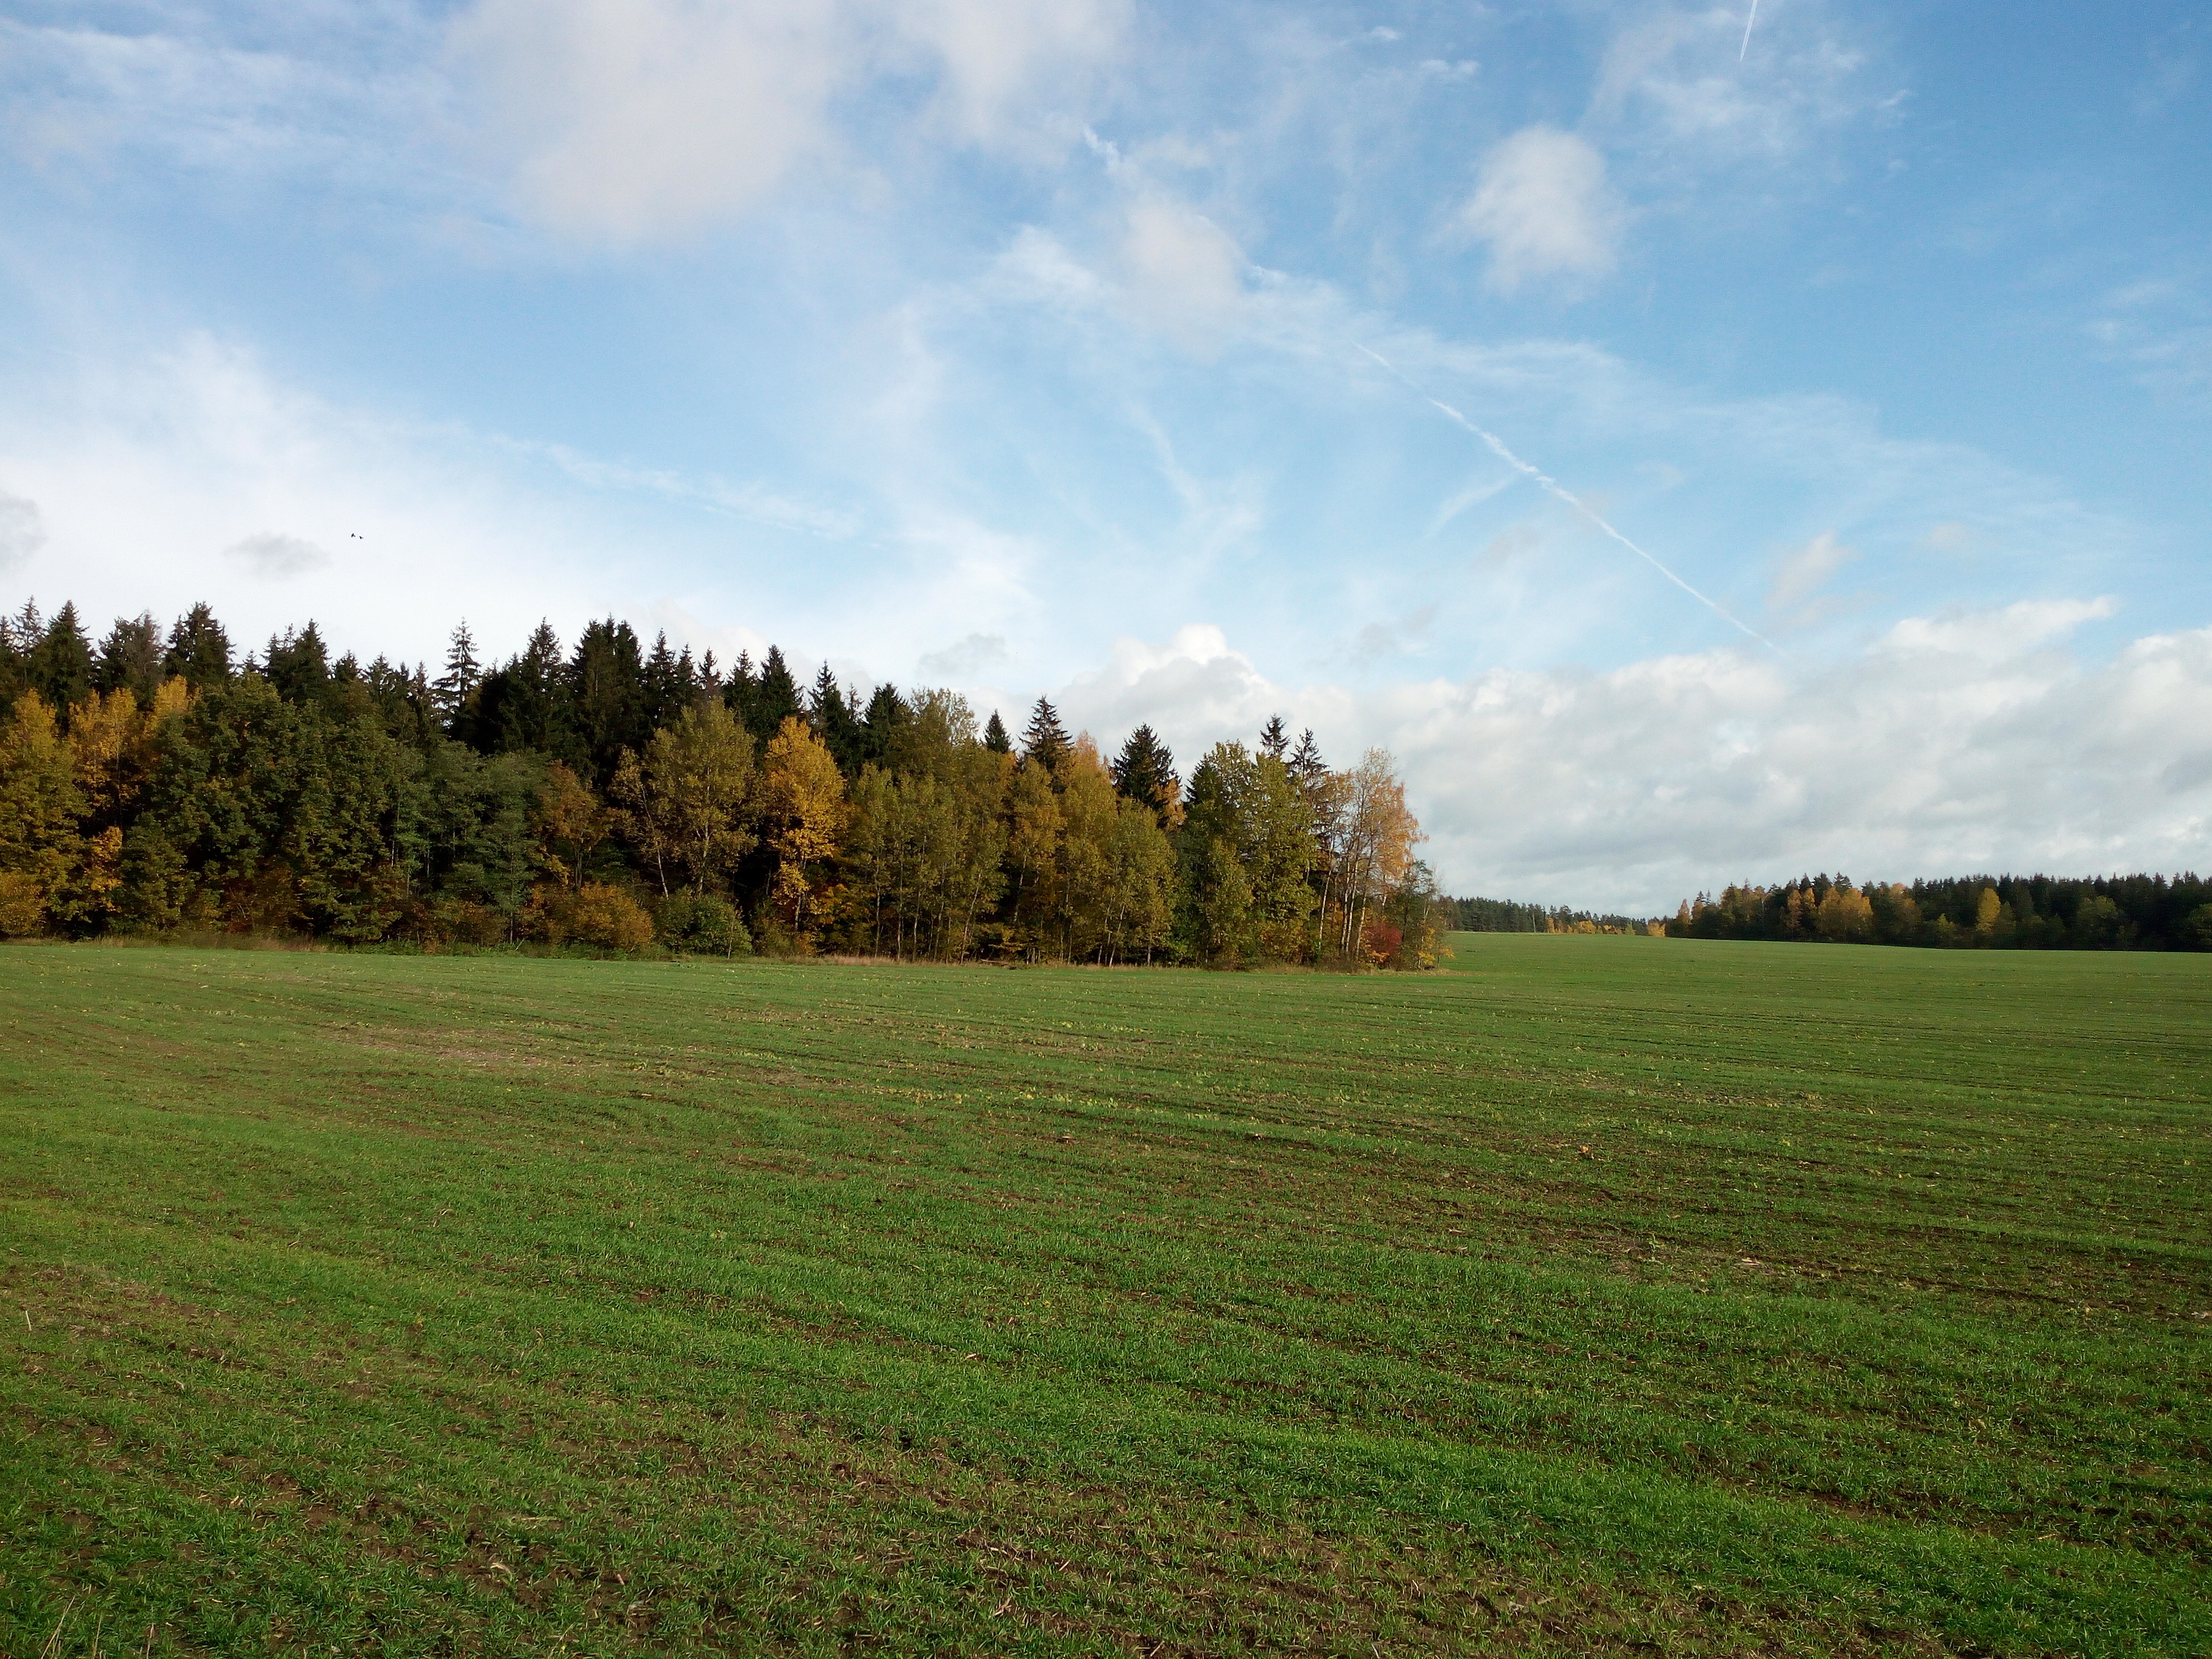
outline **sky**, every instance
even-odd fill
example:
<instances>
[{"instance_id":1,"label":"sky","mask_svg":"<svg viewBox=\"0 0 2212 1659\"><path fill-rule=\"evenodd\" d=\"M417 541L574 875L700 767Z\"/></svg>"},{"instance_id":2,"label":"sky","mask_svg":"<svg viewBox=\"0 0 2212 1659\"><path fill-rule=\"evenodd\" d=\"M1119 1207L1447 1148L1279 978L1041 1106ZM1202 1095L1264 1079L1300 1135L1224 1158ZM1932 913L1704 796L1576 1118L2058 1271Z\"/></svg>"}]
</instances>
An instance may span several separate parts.
<instances>
[{"instance_id":1,"label":"sky","mask_svg":"<svg viewBox=\"0 0 2212 1659\"><path fill-rule=\"evenodd\" d=\"M1741 5L1151 3L1146 0L225 0L219 5L0 0L0 601L76 602L90 623L210 600L246 646L312 617L337 648L438 664L462 618L490 656L608 614L726 660L769 644L853 685L951 686L1017 726L1040 694L1109 749L1149 720L1183 762L1280 714L1341 765L1376 744L1397 756L1446 890L1652 915L1731 881L2212 866L2212 16L2200 4L1774 0Z\"/></svg>"}]
</instances>

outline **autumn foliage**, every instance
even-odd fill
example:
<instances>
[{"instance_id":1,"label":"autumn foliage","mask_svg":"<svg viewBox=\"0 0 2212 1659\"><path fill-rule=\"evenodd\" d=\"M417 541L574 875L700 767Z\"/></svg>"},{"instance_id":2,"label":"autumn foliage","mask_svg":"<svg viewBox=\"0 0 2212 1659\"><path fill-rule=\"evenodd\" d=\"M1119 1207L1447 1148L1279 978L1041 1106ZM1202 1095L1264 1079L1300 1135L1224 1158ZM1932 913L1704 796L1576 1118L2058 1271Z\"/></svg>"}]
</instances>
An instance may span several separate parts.
<instances>
[{"instance_id":1,"label":"autumn foliage","mask_svg":"<svg viewBox=\"0 0 2212 1659\"><path fill-rule=\"evenodd\" d=\"M1139 726L1111 762L1040 699L1018 742L951 691L877 687L864 704L823 672L802 692L776 649L725 671L658 642L646 652L626 623L594 623L569 651L543 625L507 662L486 667L464 627L441 674L330 654L312 623L237 662L227 634L204 605L161 631L149 617L120 621L95 650L69 607L48 623L28 607L0 628L0 933L66 935L207 930L445 946L538 943L618 951L855 951L907 957L1419 967L1434 963L1441 911L1413 849L1422 839L1389 755L1376 750L1340 774L1272 721L1256 747L1218 743L1182 780L1157 733Z\"/></svg>"}]
</instances>

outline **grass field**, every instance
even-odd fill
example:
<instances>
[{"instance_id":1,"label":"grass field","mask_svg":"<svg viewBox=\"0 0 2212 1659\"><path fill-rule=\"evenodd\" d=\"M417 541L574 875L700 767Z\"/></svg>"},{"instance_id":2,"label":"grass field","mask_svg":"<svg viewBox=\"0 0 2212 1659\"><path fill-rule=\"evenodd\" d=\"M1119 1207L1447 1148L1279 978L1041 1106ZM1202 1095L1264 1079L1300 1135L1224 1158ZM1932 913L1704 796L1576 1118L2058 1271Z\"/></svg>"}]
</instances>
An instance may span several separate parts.
<instances>
[{"instance_id":1,"label":"grass field","mask_svg":"<svg viewBox=\"0 0 2212 1659\"><path fill-rule=\"evenodd\" d=\"M1449 972L1416 977L629 963L46 946L0 949L0 1653L179 1652L1519 1652L2212 1653L2212 959L1463 936Z\"/></svg>"}]
</instances>

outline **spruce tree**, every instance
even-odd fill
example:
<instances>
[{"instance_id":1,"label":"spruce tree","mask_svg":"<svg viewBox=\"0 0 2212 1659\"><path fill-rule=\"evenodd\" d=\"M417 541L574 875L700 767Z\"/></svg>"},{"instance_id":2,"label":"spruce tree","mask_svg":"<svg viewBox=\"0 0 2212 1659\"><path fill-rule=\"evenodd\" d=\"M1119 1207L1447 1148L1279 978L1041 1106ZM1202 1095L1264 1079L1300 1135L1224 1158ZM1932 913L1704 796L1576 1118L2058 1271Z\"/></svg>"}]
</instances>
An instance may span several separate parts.
<instances>
[{"instance_id":1,"label":"spruce tree","mask_svg":"<svg viewBox=\"0 0 2212 1659\"><path fill-rule=\"evenodd\" d=\"M1259 743L1259 753L1279 762L1285 761L1289 745L1286 728L1279 714L1272 715L1263 728Z\"/></svg>"},{"instance_id":2,"label":"spruce tree","mask_svg":"<svg viewBox=\"0 0 2212 1659\"><path fill-rule=\"evenodd\" d=\"M865 713L865 757L880 766L890 766L897 732L907 723L911 712L891 683L885 683L876 687Z\"/></svg>"},{"instance_id":3,"label":"spruce tree","mask_svg":"<svg viewBox=\"0 0 2212 1659\"><path fill-rule=\"evenodd\" d=\"M441 725L449 732L455 732L465 720L467 708L483 678L471 631L465 617L451 634L445 673L434 685L434 706Z\"/></svg>"},{"instance_id":4,"label":"spruce tree","mask_svg":"<svg viewBox=\"0 0 2212 1659\"><path fill-rule=\"evenodd\" d=\"M70 708L85 698L92 688L93 660L91 645L81 625L73 602L66 602L45 629L43 636L29 654L28 672L32 684L66 722Z\"/></svg>"},{"instance_id":5,"label":"spruce tree","mask_svg":"<svg viewBox=\"0 0 2212 1659\"><path fill-rule=\"evenodd\" d=\"M1164 828L1169 824L1180 792L1180 782L1175 772L1172 755L1147 723L1133 732L1109 769L1118 793L1152 809Z\"/></svg>"},{"instance_id":6,"label":"spruce tree","mask_svg":"<svg viewBox=\"0 0 2212 1659\"><path fill-rule=\"evenodd\" d=\"M229 680L233 671L231 647L226 632L206 602L197 603L173 625L168 636L163 663L164 676L181 677L194 690L205 690Z\"/></svg>"},{"instance_id":7,"label":"spruce tree","mask_svg":"<svg viewBox=\"0 0 2212 1659\"><path fill-rule=\"evenodd\" d=\"M764 744L780 730L784 720L804 714L803 699L779 647L771 645L763 663L746 725L758 741Z\"/></svg>"},{"instance_id":8,"label":"spruce tree","mask_svg":"<svg viewBox=\"0 0 2212 1659\"><path fill-rule=\"evenodd\" d=\"M315 623L311 619L303 629L287 629L283 635L270 639L264 676L287 702L298 706L326 703L331 681L326 648Z\"/></svg>"},{"instance_id":9,"label":"spruce tree","mask_svg":"<svg viewBox=\"0 0 2212 1659\"><path fill-rule=\"evenodd\" d=\"M750 732L757 730L754 707L757 699L758 678L748 651L742 649L722 687L721 696L730 711Z\"/></svg>"},{"instance_id":10,"label":"spruce tree","mask_svg":"<svg viewBox=\"0 0 2212 1659\"><path fill-rule=\"evenodd\" d=\"M991 752L1003 755L1012 753L1012 741L999 712L994 708L987 723L983 737L983 746Z\"/></svg>"},{"instance_id":11,"label":"spruce tree","mask_svg":"<svg viewBox=\"0 0 2212 1659\"><path fill-rule=\"evenodd\" d=\"M161 631L151 613L134 618L118 618L100 647L93 674L94 685L102 692L129 690L143 706L150 703L162 678L162 649Z\"/></svg>"},{"instance_id":12,"label":"spruce tree","mask_svg":"<svg viewBox=\"0 0 2212 1659\"><path fill-rule=\"evenodd\" d=\"M595 781L604 787L624 749L640 750L650 732L644 703L643 666L639 642L630 623L611 617L588 624L572 657L568 674L571 698L579 735Z\"/></svg>"},{"instance_id":13,"label":"spruce tree","mask_svg":"<svg viewBox=\"0 0 2212 1659\"><path fill-rule=\"evenodd\" d=\"M846 777L856 776L866 755L866 735L859 713L839 686L829 665L825 661L818 671L808 698L807 718Z\"/></svg>"},{"instance_id":14,"label":"spruce tree","mask_svg":"<svg viewBox=\"0 0 2212 1659\"><path fill-rule=\"evenodd\" d=\"M1039 696L1024 733L1023 752L1025 759L1043 767L1048 774L1055 774L1073 745L1055 709L1047 698Z\"/></svg>"},{"instance_id":15,"label":"spruce tree","mask_svg":"<svg viewBox=\"0 0 2212 1659\"><path fill-rule=\"evenodd\" d=\"M681 663L671 649L664 629L657 634L655 644L641 667L641 725L644 736L671 723L691 701L687 655Z\"/></svg>"}]
</instances>

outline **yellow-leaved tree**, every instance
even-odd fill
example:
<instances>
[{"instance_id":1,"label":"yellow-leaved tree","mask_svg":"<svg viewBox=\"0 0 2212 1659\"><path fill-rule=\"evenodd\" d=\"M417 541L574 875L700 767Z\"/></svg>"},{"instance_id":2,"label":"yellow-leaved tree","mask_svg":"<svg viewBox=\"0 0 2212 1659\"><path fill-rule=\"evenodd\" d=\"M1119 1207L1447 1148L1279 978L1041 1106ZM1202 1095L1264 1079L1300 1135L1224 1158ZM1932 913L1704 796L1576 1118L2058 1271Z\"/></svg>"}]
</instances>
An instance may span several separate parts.
<instances>
[{"instance_id":1,"label":"yellow-leaved tree","mask_svg":"<svg viewBox=\"0 0 2212 1659\"><path fill-rule=\"evenodd\" d=\"M84 848L78 830L86 800L76 782L75 758L68 743L59 732L53 709L34 692L26 692L15 703L10 718L0 728L0 934L18 936L44 932L57 901L65 902L82 872Z\"/></svg>"},{"instance_id":2,"label":"yellow-leaved tree","mask_svg":"<svg viewBox=\"0 0 2212 1659\"><path fill-rule=\"evenodd\" d=\"M820 866L837 854L846 821L844 781L832 756L803 720L787 716L764 751L761 796L766 842L778 861L769 890L772 906L798 939L803 939L811 922Z\"/></svg>"},{"instance_id":3,"label":"yellow-leaved tree","mask_svg":"<svg viewBox=\"0 0 2212 1659\"><path fill-rule=\"evenodd\" d=\"M754 784L752 740L720 699L704 699L685 708L675 722L655 732L642 758L624 750L610 791L621 807L623 832L653 866L664 897L672 891L672 875L681 875L694 895L708 893L755 843L745 821Z\"/></svg>"},{"instance_id":4,"label":"yellow-leaved tree","mask_svg":"<svg viewBox=\"0 0 2212 1659\"><path fill-rule=\"evenodd\" d=\"M533 819L538 840L538 860L544 872L565 892L580 891L591 854L608 838L611 817L592 793L565 763L556 761L548 765L534 803Z\"/></svg>"}]
</instances>

